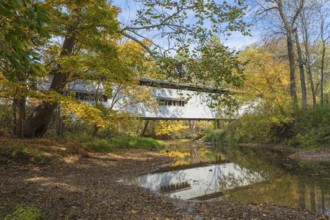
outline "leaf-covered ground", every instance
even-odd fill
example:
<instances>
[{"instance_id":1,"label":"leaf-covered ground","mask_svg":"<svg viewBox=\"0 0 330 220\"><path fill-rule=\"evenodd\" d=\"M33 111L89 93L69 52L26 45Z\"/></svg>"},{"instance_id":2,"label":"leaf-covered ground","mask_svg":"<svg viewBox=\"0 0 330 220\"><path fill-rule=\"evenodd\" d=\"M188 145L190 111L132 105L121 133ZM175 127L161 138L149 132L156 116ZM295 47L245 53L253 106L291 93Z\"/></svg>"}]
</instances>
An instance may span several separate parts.
<instances>
[{"instance_id":1,"label":"leaf-covered ground","mask_svg":"<svg viewBox=\"0 0 330 220\"><path fill-rule=\"evenodd\" d=\"M145 152L141 150L132 150L106 154L95 153L89 152L76 145L48 140L16 140L5 136L0 138L0 178L0 218L6 215L13 206L20 204L33 205L41 211L44 219L286 219L325 219L327 217L315 214L309 211L263 204L248 204L216 202L203 202L183 201L166 198L144 189L133 186L123 185L117 181L122 178L153 170L162 165L171 162L171 159L155 153ZM15 153L8 151L8 146L15 148ZM18 146L24 146L24 150L19 150Z\"/></svg>"}]
</instances>

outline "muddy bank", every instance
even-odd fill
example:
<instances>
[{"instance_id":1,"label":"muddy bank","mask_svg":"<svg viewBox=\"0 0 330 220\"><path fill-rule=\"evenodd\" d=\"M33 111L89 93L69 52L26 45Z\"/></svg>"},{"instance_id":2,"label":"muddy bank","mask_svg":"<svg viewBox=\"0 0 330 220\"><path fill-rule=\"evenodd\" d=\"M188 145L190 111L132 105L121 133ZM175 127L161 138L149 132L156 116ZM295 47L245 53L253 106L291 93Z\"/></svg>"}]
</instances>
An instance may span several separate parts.
<instances>
[{"instance_id":1,"label":"muddy bank","mask_svg":"<svg viewBox=\"0 0 330 220\"><path fill-rule=\"evenodd\" d=\"M172 159L159 154L135 150L104 154L88 152L76 146L64 143L60 144L56 142L42 140L35 142L29 140L19 143L31 148L46 152L49 158L41 163L20 163L2 158L0 166L0 217L4 216L9 209L16 204L27 204L36 206L42 213L44 219L328 219L324 216L315 214L306 210L262 204L245 204L230 202L199 202L170 199L151 192L145 189L121 184L117 181L122 178L154 170L163 164L170 163ZM4 145L6 141L2 138L0 145Z\"/></svg>"}]
</instances>

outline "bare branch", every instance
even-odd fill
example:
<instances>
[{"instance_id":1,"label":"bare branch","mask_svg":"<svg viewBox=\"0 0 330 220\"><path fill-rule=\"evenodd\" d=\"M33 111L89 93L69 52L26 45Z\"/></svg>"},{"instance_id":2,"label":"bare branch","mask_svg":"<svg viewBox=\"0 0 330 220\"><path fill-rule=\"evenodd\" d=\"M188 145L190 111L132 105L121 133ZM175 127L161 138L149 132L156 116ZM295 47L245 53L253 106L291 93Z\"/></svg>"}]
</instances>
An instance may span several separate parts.
<instances>
[{"instance_id":1,"label":"bare branch","mask_svg":"<svg viewBox=\"0 0 330 220\"><path fill-rule=\"evenodd\" d=\"M294 26L297 19L299 15L302 11L304 7L305 0L301 0L298 8L291 22L291 27L292 27Z\"/></svg>"}]
</instances>

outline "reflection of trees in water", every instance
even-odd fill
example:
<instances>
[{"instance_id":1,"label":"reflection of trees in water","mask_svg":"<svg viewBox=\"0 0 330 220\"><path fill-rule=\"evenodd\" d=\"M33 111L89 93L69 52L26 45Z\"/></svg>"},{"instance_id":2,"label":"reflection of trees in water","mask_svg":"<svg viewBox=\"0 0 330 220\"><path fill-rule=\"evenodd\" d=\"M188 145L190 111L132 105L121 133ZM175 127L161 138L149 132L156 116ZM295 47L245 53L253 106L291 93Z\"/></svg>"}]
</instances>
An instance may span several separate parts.
<instances>
[{"instance_id":1,"label":"reflection of trees in water","mask_svg":"<svg viewBox=\"0 0 330 220\"><path fill-rule=\"evenodd\" d=\"M330 213L330 190L329 185L330 187L330 181L325 180L321 182L314 178L306 180L301 179L301 181L298 185L299 199L299 207L303 208L307 208L313 211L318 211L316 212L324 213L328 212L328 216Z\"/></svg>"},{"instance_id":2,"label":"reflection of trees in water","mask_svg":"<svg viewBox=\"0 0 330 220\"><path fill-rule=\"evenodd\" d=\"M299 207L304 208L306 208L306 205L305 200L306 202L305 193L306 189L305 188L305 184L301 181L298 182L298 186L299 202Z\"/></svg>"},{"instance_id":3,"label":"reflection of trees in water","mask_svg":"<svg viewBox=\"0 0 330 220\"><path fill-rule=\"evenodd\" d=\"M263 176L256 172L243 168L239 166L235 165L234 167L236 171L238 171L239 175L235 175L234 173L230 173L227 175L219 175L218 177L219 187L222 192L226 193L227 190L234 191L236 190L231 190L231 189L235 189L240 190L242 186L255 185L253 184L259 183L266 180Z\"/></svg>"},{"instance_id":4,"label":"reflection of trees in water","mask_svg":"<svg viewBox=\"0 0 330 220\"><path fill-rule=\"evenodd\" d=\"M330 180L322 177L330 177L329 169L322 169L322 167L310 164L305 166L296 167L289 171L283 169L282 163L290 163L294 165L298 165L285 158L284 154L261 150L238 149L229 151L226 157L230 157L235 162L241 166L247 168L251 172L257 172L268 181L261 184L252 185L249 189L237 192L231 191L228 194L228 199L250 202L262 202L273 203L304 208L323 213L327 212L330 213ZM248 175L243 178L249 178L249 175Z\"/></svg>"},{"instance_id":5,"label":"reflection of trees in water","mask_svg":"<svg viewBox=\"0 0 330 220\"><path fill-rule=\"evenodd\" d=\"M315 200L316 201L315 193L315 189L316 187L314 183L310 188L310 199L311 209L312 211L316 211L316 204Z\"/></svg>"},{"instance_id":6,"label":"reflection of trees in water","mask_svg":"<svg viewBox=\"0 0 330 220\"><path fill-rule=\"evenodd\" d=\"M198 147L196 146L192 146L190 150L190 163L196 163L200 162L200 159L198 153Z\"/></svg>"}]
</instances>

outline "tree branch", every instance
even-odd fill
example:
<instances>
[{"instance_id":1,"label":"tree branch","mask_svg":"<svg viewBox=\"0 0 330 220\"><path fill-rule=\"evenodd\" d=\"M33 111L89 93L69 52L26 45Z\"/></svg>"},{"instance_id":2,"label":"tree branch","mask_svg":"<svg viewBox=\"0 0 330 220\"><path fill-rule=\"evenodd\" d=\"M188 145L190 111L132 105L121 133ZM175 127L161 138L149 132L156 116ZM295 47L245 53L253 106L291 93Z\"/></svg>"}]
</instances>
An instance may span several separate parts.
<instances>
[{"instance_id":1,"label":"tree branch","mask_svg":"<svg viewBox=\"0 0 330 220\"><path fill-rule=\"evenodd\" d=\"M305 0L301 0L300 3L300 4L291 22L291 27L292 27L294 26L297 19L299 15L302 11L303 9Z\"/></svg>"},{"instance_id":2,"label":"tree branch","mask_svg":"<svg viewBox=\"0 0 330 220\"><path fill-rule=\"evenodd\" d=\"M135 37L131 35L124 31L119 32L124 36L134 41L144 48L152 57L155 60L159 59L158 58L152 50L141 41Z\"/></svg>"}]
</instances>

